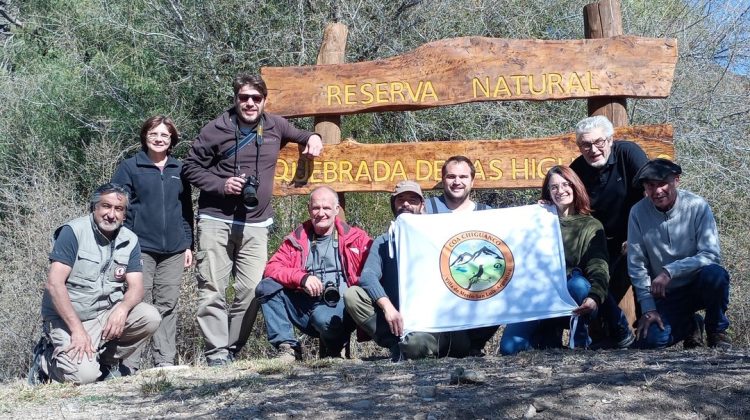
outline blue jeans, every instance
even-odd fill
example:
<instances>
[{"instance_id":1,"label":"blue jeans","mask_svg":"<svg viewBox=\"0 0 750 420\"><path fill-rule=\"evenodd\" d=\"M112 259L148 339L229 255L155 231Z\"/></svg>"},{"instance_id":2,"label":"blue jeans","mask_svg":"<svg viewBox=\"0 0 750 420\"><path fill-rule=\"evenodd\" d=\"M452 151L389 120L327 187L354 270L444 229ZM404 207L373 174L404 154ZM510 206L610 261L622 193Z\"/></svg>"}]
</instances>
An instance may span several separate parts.
<instances>
[{"instance_id":1,"label":"blue jeans","mask_svg":"<svg viewBox=\"0 0 750 420\"><path fill-rule=\"evenodd\" d=\"M668 289L665 298L656 299L656 309L660 316L664 325L664 331L655 322L650 325L646 338L641 338L635 345L641 348L664 348L675 344L685 339L692 332L694 312L705 308L705 328L707 333L724 332L729 326L729 321L725 315L729 300L729 275L724 268L716 264L711 264L698 271L694 280L688 285L674 289Z\"/></svg>"},{"instance_id":2,"label":"blue jeans","mask_svg":"<svg viewBox=\"0 0 750 420\"><path fill-rule=\"evenodd\" d=\"M303 291L299 291L281 288L277 288L270 293L258 296L266 325L268 338L271 344L276 348L283 343L288 343L294 347L299 347L299 342L295 335L293 326L297 326L303 333L323 340L327 348L336 350L343 348L354 328L354 323L344 309L344 299L340 299L335 307L330 307L317 297L311 297ZM276 282L272 279L268 278L262 280L258 290L268 290L264 282ZM342 283L340 289L342 297L346 285Z\"/></svg>"},{"instance_id":3,"label":"blue jeans","mask_svg":"<svg viewBox=\"0 0 750 420\"><path fill-rule=\"evenodd\" d=\"M557 318L537 320L517 323L507 325L500 342L499 352L504 355L511 355L534 348L542 349L547 348L562 348L562 334L564 329L568 328L569 317L561 317ZM578 269L574 269L566 285L571 296L579 306L588 295L591 285ZM576 347L588 346L591 340L587 333L590 320L590 315L579 317L577 327L573 336Z\"/></svg>"},{"instance_id":4,"label":"blue jeans","mask_svg":"<svg viewBox=\"0 0 750 420\"><path fill-rule=\"evenodd\" d=\"M613 339L618 337L617 332L629 330L629 323L624 313L619 307L618 303L626 293L631 284L627 271L627 259L625 255L620 255L618 258L612 258L610 265L610 280L608 293L604 301L600 306L598 311L598 315L606 324L609 330L610 335Z\"/></svg>"}]
</instances>

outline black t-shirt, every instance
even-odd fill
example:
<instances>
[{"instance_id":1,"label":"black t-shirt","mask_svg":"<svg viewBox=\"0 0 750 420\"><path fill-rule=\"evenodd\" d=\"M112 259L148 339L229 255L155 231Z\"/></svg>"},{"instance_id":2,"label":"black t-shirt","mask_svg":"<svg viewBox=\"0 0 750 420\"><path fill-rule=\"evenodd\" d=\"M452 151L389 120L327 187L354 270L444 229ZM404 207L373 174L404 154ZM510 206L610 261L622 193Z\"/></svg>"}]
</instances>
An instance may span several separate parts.
<instances>
[{"instance_id":1,"label":"black t-shirt","mask_svg":"<svg viewBox=\"0 0 750 420\"><path fill-rule=\"evenodd\" d=\"M589 165L582 155L575 159L570 166L581 179L591 199L592 215L602 223L606 233L610 257L619 255L622 243L626 241L628 220L631 207L643 197L643 186L633 186L633 180L637 172L648 160L644 151L635 143L627 141L615 141L612 146L612 150L606 165L601 168L595 168Z\"/></svg>"},{"instance_id":2,"label":"black t-shirt","mask_svg":"<svg viewBox=\"0 0 750 420\"><path fill-rule=\"evenodd\" d=\"M62 263L73 268L78 252L78 243L72 228L70 226L64 225L60 231L54 243L53 248L49 256L50 262L54 261ZM137 272L142 272L142 268L140 246L136 245L130 255L128 265L126 269L126 273Z\"/></svg>"}]
</instances>

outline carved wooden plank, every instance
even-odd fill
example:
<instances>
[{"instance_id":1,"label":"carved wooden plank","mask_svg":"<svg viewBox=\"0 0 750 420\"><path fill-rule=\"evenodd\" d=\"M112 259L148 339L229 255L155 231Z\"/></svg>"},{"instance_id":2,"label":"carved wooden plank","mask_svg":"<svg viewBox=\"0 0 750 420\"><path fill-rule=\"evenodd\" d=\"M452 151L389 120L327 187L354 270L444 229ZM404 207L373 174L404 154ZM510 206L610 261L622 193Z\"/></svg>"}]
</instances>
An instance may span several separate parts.
<instances>
[{"instance_id":1,"label":"carved wooden plank","mask_svg":"<svg viewBox=\"0 0 750 420\"><path fill-rule=\"evenodd\" d=\"M477 168L474 188L484 189L540 187L547 170L555 164L568 164L580 154L575 143L575 133L570 133L544 138L530 139L448 141L412 142L385 144L364 144L349 140L336 145L326 145L322 156L313 161L301 158L297 146L291 145L282 149L276 167L274 195L304 194L311 191L314 187L325 184L339 192L368 191L391 191L398 181L406 179L417 180L424 190L440 188L441 168L444 160L453 155L464 155L473 160ZM650 157L666 157L674 160L673 129L670 125L620 127L615 130L615 138L636 141Z\"/></svg>"},{"instance_id":2,"label":"carved wooden plank","mask_svg":"<svg viewBox=\"0 0 750 420\"><path fill-rule=\"evenodd\" d=\"M269 90L267 110L288 117L382 111L409 110L480 101L535 100L586 98L605 96L638 97L665 97L669 95L677 58L677 40L621 36L604 39L568 40L525 40L467 37L442 40L429 43L403 55L370 62L294 67L265 67L260 70Z\"/></svg>"}]
</instances>

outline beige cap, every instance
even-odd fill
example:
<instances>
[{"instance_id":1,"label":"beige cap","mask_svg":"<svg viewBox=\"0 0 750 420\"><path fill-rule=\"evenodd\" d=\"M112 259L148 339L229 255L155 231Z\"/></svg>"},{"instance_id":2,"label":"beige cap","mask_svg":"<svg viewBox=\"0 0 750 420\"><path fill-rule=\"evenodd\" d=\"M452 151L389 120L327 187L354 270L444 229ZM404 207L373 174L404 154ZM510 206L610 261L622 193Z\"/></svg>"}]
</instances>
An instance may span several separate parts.
<instances>
[{"instance_id":1,"label":"beige cap","mask_svg":"<svg viewBox=\"0 0 750 420\"><path fill-rule=\"evenodd\" d=\"M415 181L406 180L398 183L395 188L394 192L392 194L392 198L402 193L407 192L413 192L419 195L423 200L424 198L421 188Z\"/></svg>"}]
</instances>

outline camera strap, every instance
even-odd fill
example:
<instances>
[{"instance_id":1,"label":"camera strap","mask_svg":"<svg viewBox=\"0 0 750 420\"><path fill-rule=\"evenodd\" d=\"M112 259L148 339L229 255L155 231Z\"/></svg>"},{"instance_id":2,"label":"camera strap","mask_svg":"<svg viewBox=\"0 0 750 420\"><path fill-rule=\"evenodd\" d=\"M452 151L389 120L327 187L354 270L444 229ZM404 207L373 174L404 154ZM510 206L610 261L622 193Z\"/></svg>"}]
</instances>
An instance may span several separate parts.
<instances>
[{"instance_id":1,"label":"camera strap","mask_svg":"<svg viewBox=\"0 0 750 420\"><path fill-rule=\"evenodd\" d=\"M257 181L259 178L259 163L260 147L263 143L263 122L265 117L262 115L255 129L241 139L242 134L240 130L236 115L231 115L231 119L235 126L235 144L223 153L223 159L234 157L235 176L239 176L241 172L238 163L238 154L240 150L249 144L254 142L256 147L255 166L255 177Z\"/></svg>"},{"instance_id":2,"label":"camera strap","mask_svg":"<svg viewBox=\"0 0 750 420\"><path fill-rule=\"evenodd\" d=\"M313 231L313 235L311 243L312 263L312 273L319 276L322 282L325 273L331 273L331 271L326 270L323 260L331 247L333 247L333 262L337 289L340 285L342 270L340 259L341 255L339 254L338 231L334 228L333 232L326 248L321 255L318 245L318 236Z\"/></svg>"}]
</instances>

